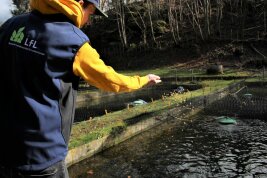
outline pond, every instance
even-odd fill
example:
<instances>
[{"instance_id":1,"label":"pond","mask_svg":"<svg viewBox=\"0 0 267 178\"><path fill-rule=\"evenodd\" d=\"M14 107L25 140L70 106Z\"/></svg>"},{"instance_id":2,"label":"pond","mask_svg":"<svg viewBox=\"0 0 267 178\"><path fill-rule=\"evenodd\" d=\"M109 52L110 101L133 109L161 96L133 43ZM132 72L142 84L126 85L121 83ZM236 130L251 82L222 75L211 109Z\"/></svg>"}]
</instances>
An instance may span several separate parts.
<instances>
[{"instance_id":1,"label":"pond","mask_svg":"<svg viewBox=\"0 0 267 178\"><path fill-rule=\"evenodd\" d=\"M264 119L236 117L237 124L229 125L223 125L218 122L216 115L210 115L204 112L182 122L173 122L166 126L160 126L137 136L117 146L107 150L93 157L83 161L69 168L69 173L72 178L84 178L88 177L97 178L108 178L112 177L121 178L155 178L166 177L175 178L186 177L190 178L223 177L267 177L267 121Z\"/></svg>"},{"instance_id":2,"label":"pond","mask_svg":"<svg viewBox=\"0 0 267 178\"><path fill-rule=\"evenodd\" d=\"M179 85L170 83L166 83L159 85L155 86L147 87L143 89L128 93L117 93L105 92L98 90L89 88L88 92L79 93L77 101L77 104L75 116L75 122L86 120L90 117L94 117L103 115L107 112L112 112L120 110L127 108L127 104L128 104L139 99L145 100L143 101L147 102L151 102L152 100L156 100L161 98L167 95L171 92L174 92L178 87L182 86L186 90L195 90L200 88L201 86L194 84L183 84Z\"/></svg>"},{"instance_id":3,"label":"pond","mask_svg":"<svg viewBox=\"0 0 267 178\"><path fill-rule=\"evenodd\" d=\"M103 178L114 177L118 178L131 176L133 178L185 177L237 177L246 176L251 177L256 176L267 176L267 124L264 120L238 118L236 125L220 125L213 116L200 115L193 119L194 121L186 124L173 126L168 129L157 129L138 136L128 141L69 168L70 176L74 178L83 178L88 177Z\"/></svg>"}]
</instances>

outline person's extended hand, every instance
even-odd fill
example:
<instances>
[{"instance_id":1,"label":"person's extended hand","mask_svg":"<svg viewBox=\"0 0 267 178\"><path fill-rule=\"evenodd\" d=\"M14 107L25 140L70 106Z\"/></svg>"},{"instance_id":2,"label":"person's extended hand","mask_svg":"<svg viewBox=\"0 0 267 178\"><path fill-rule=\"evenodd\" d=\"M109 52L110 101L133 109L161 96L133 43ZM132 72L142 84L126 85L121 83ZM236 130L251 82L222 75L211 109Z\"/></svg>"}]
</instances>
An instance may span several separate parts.
<instances>
[{"instance_id":1,"label":"person's extended hand","mask_svg":"<svg viewBox=\"0 0 267 178\"><path fill-rule=\"evenodd\" d=\"M152 74L148 74L147 76L149 79L148 85L151 85L156 84L161 82L161 80L159 76Z\"/></svg>"}]
</instances>

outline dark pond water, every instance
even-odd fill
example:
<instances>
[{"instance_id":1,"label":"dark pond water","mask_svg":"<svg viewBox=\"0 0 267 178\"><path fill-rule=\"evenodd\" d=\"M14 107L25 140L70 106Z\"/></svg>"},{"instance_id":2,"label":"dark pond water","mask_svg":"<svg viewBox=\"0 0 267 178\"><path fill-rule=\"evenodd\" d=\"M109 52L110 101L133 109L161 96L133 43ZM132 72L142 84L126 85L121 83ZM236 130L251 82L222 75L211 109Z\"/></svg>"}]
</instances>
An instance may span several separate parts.
<instances>
[{"instance_id":1,"label":"dark pond water","mask_svg":"<svg viewBox=\"0 0 267 178\"><path fill-rule=\"evenodd\" d=\"M71 178L84 178L88 177L97 178L129 178L164 178L168 177L172 178L189 177L187 178L226 177L267 177L267 122L263 120L237 118L237 125L223 125L219 124L214 116L203 115L192 118L191 122L186 122L177 124L173 123L167 127L162 126L147 132L117 146L69 168Z\"/></svg>"}]
</instances>

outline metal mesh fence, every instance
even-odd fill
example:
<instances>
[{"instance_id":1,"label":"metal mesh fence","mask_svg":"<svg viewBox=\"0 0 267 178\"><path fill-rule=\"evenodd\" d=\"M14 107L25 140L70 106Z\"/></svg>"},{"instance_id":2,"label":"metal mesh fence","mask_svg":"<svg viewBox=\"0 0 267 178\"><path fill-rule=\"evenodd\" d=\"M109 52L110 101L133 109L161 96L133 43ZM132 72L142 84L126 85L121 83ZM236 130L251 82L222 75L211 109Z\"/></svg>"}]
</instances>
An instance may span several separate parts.
<instances>
[{"instance_id":1,"label":"metal mesh fence","mask_svg":"<svg viewBox=\"0 0 267 178\"><path fill-rule=\"evenodd\" d=\"M230 116L248 118L267 119L267 95L265 95L267 89L263 88L249 88L245 86L236 92L232 93L228 93L226 96L221 99L214 102L210 105L205 108L205 112L210 115L214 115L219 116L217 115Z\"/></svg>"},{"instance_id":2,"label":"metal mesh fence","mask_svg":"<svg viewBox=\"0 0 267 178\"><path fill-rule=\"evenodd\" d=\"M266 86L256 86L249 87L245 86L244 81L230 85L230 86L224 89L221 89L213 93L206 95L201 96L194 98L187 98L185 102L173 109L168 112L174 116L181 115L176 113L179 109L184 108L191 109L195 108L204 109L205 115L224 116L229 116L247 118L267 119L267 90ZM94 115L97 112L101 114L105 114L105 110L109 113L110 109L107 104L100 103L93 106L84 105L77 108L76 109L75 121L77 122L88 119ZM113 108L118 109L127 108L123 103L127 102L128 100L126 96L122 96L122 101L121 99L118 103L123 105L121 106L116 106L116 102L112 103ZM150 96L151 92L145 91L144 95ZM142 95L138 95L137 99ZM91 113L93 109L95 113ZM146 99L149 100L149 97Z\"/></svg>"}]
</instances>

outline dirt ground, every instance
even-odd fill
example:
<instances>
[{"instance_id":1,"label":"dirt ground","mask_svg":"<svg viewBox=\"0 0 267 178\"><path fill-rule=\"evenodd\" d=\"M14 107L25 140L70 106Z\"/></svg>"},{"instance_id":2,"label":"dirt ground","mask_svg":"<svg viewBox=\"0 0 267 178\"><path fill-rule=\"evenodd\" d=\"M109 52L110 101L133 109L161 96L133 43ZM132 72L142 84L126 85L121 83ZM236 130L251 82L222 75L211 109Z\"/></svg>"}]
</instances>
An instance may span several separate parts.
<instances>
[{"instance_id":1,"label":"dirt ground","mask_svg":"<svg viewBox=\"0 0 267 178\"><path fill-rule=\"evenodd\" d=\"M254 43L250 42L245 42L243 43L240 42L236 43L207 44L201 45L194 45L190 50L192 54L187 56L189 56L188 60L181 60L180 62L178 58L174 67L181 68L205 68L210 65L215 64L220 64L226 67L240 68L259 68L263 66L267 66L267 52L266 45L267 43L263 42ZM193 53L196 56L192 56Z\"/></svg>"},{"instance_id":2,"label":"dirt ground","mask_svg":"<svg viewBox=\"0 0 267 178\"><path fill-rule=\"evenodd\" d=\"M106 62L112 66L118 69L135 69L168 66L175 68L184 69L205 68L210 65L215 64L220 64L225 67L242 69L243 68L262 68L263 65L267 66L267 42L263 41L259 41L255 42L217 42L198 44L188 45L188 46L168 48L160 50L154 50L130 53L120 57L112 58Z\"/></svg>"}]
</instances>

